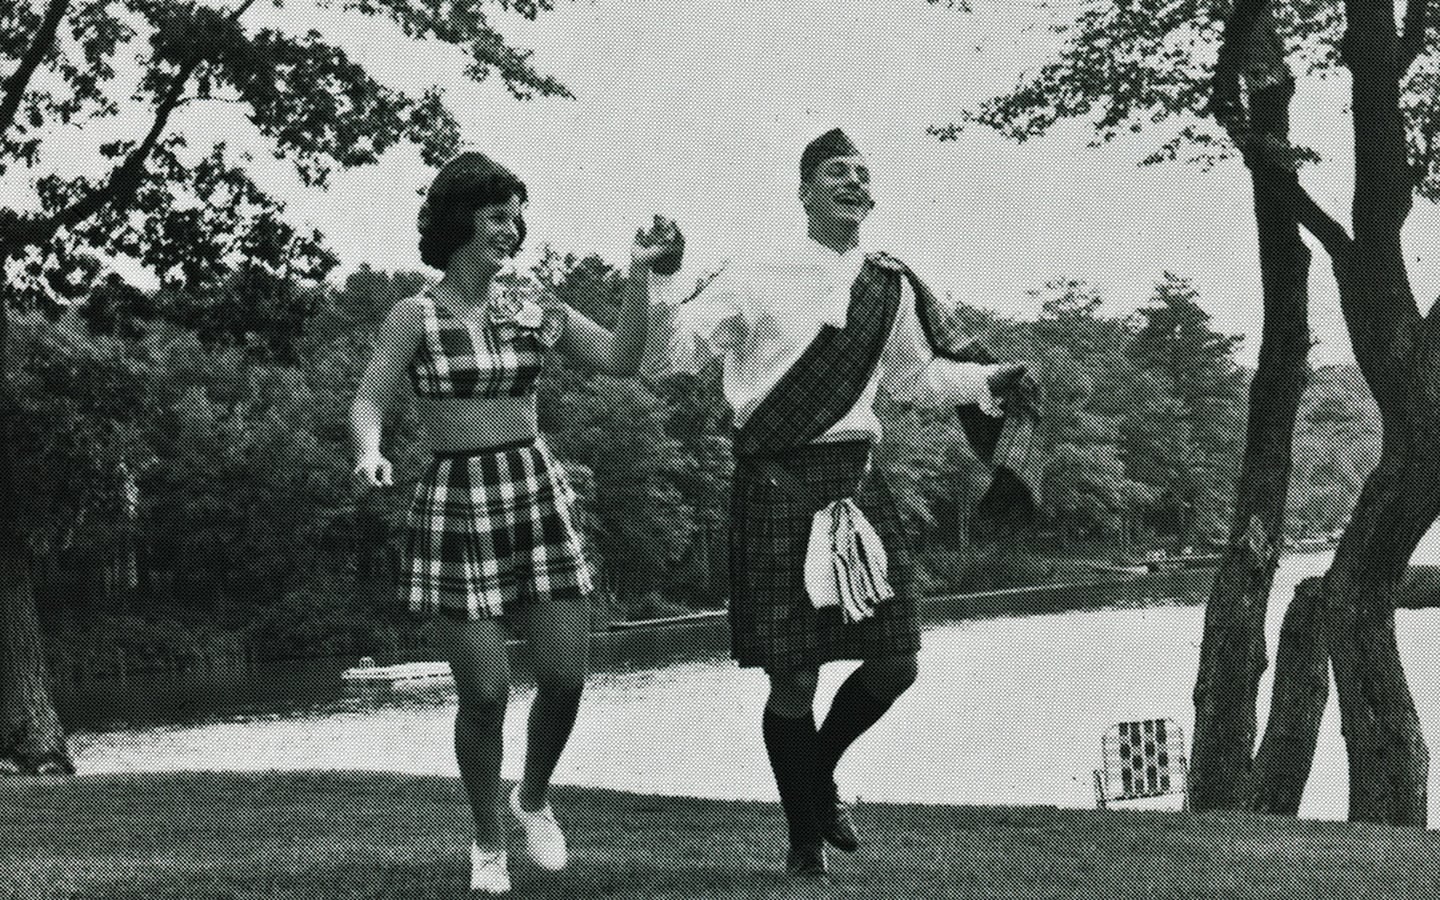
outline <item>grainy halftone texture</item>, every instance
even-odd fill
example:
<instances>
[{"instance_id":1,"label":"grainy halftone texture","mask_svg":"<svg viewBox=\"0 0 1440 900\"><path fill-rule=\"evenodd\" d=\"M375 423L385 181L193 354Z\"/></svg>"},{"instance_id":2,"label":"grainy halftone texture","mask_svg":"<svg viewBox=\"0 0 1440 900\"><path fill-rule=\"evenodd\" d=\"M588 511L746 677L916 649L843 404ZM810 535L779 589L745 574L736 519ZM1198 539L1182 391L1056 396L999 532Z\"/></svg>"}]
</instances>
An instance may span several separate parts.
<instances>
[{"instance_id":1,"label":"grainy halftone texture","mask_svg":"<svg viewBox=\"0 0 1440 900\"><path fill-rule=\"evenodd\" d=\"M544 349L535 332L498 327L488 322L466 320L436 301L428 290L419 295L422 302L425 329L420 345L411 362L410 377L417 395L439 398L523 396L532 392L542 366Z\"/></svg>"},{"instance_id":2,"label":"grainy halftone texture","mask_svg":"<svg viewBox=\"0 0 1440 900\"><path fill-rule=\"evenodd\" d=\"M898 273L881 269L873 260L867 260L853 285L844 329L825 324L793 365L781 377L746 420L735 439L736 457L775 453L809 443L824 434L855 405L880 360L881 350L894 325L900 292Z\"/></svg>"},{"instance_id":3,"label":"grainy halftone texture","mask_svg":"<svg viewBox=\"0 0 1440 900\"><path fill-rule=\"evenodd\" d=\"M763 898L902 898L906 900L1288 900L1421 900L1440 892L1440 875L1423 862L1436 856L1440 838L1424 830L1226 814L1181 817L1168 812L865 804L858 809L862 848L852 856L832 857L829 884L787 881L778 869L784 843L774 804L662 797L562 788L555 794L573 854L566 871L546 874L524 863L514 834L510 864L516 897L759 900ZM467 897L468 818L459 782L438 778L343 772L239 775L206 773L0 781L0 896L8 900L279 900L431 900Z\"/></svg>"}]
</instances>

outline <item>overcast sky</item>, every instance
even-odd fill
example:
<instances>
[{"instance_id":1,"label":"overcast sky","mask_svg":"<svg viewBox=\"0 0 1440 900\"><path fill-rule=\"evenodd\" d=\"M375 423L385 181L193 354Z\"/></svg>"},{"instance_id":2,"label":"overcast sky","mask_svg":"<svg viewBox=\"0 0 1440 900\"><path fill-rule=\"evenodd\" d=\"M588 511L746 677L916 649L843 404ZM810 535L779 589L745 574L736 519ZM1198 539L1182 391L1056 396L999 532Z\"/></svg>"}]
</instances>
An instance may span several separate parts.
<instances>
[{"instance_id":1,"label":"overcast sky","mask_svg":"<svg viewBox=\"0 0 1440 900\"><path fill-rule=\"evenodd\" d=\"M844 126L871 160L878 206L867 224L867 244L906 259L938 293L1021 317L1034 314L1037 301L1028 293L1050 279L1077 277L1096 282L1116 314L1138 306L1165 270L1192 277L1219 329L1248 336L1241 354L1250 362L1257 348L1260 290L1248 177L1237 161L1205 173L1178 163L1139 169L1135 163L1170 134L1165 129L1092 150L1084 128L1071 127L1019 146L983 130L967 131L958 142L940 143L925 128L953 121L961 108L1007 88L1042 61L1057 39L1040 25L1064 14L1065 0L1046 9L1025 0L975 0L972 14L918 0L706 0L690 3L654 0L563 0L533 23L500 15L495 20L517 44L535 48L535 66L567 83L578 99L513 102L498 84L474 86L459 79L460 56L423 53L361 16L335 31L329 20L314 20L384 81L419 92L429 82L445 84L468 143L513 168L528 183L530 242L624 261L633 229L659 210L679 220L689 239L687 270L698 271L750 245L800 230L796 162L805 141L831 126ZM260 174L291 195L293 217L318 224L341 255L344 267L420 268L414 228L419 191L432 176L409 151L392 153L380 166L341 175L330 193L310 196L286 188L282 173ZM1343 217L1349 206L1346 85L1339 76L1323 84L1305 83L1296 105L1296 138L1314 144L1327 160L1303 176L1322 206ZM1312 270L1312 327L1321 343L1311 358L1319 364L1349 357L1327 258L1318 252ZM1416 292L1427 306L1440 292L1440 213L1421 203L1407 235ZM195 111L182 123L189 131L242 136L242 123L212 109ZM258 4L249 15L303 25L289 12ZM257 146L257 168L266 169L268 156Z\"/></svg>"}]
</instances>

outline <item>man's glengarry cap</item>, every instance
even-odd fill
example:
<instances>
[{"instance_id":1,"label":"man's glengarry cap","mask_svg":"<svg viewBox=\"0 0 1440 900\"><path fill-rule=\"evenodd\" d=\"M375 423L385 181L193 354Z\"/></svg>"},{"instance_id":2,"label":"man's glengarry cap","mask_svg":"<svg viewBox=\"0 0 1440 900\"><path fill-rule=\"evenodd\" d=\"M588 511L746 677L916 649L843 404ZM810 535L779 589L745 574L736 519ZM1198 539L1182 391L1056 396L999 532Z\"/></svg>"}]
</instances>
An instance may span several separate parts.
<instances>
[{"instance_id":1,"label":"man's glengarry cap","mask_svg":"<svg viewBox=\"0 0 1440 900\"><path fill-rule=\"evenodd\" d=\"M835 127L811 141L803 151L800 162L801 181L808 181L817 167L826 160L835 157L860 155L860 151L841 129Z\"/></svg>"}]
</instances>

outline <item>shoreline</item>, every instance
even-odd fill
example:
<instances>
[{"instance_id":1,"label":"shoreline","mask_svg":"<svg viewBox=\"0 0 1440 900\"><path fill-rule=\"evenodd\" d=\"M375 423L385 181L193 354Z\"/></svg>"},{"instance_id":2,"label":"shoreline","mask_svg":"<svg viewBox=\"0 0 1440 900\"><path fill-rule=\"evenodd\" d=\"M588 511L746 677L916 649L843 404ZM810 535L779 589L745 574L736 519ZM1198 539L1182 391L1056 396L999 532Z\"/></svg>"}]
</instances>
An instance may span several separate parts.
<instances>
[{"instance_id":1,"label":"shoreline","mask_svg":"<svg viewBox=\"0 0 1440 900\"><path fill-rule=\"evenodd\" d=\"M258 657L240 650L241 632L231 630L211 634L212 641L198 648L187 645L188 659L148 665L119 645L93 659L84 658L86 642L94 643L96 633L46 633L47 652L58 689L66 690L115 679L174 676L219 669L249 669L257 665L342 657L352 663L367 655L384 660L387 665L418 660L421 647L406 640L391 648L359 646L350 649L330 648L317 652ZM962 618L986 618L1097 608L1107 604L1100 602L1009 603L1015 601L1089 588L1113 590L1146 584L1146 579L1185 577L1216 571L1213 565L1173 564L1123 564L1091 558L1061 556L1046 559L1052 579L973 591L949 591L936 584L919 602L928 607L948 603L952 608L950 615ZM608 620L601 613L594 621L591 632L596 636L700 624L725 617L724 607L694 607L672 601L650 616ZM1440 566L1411 566L1430 574L1416 573L1414 590L1408 590L1397 606L1413 608L1440 604ZM1290 550L1283 557L1315 555L1329 550ZM208 655L217 646L222 652L215 656ZM1126 600L1120 605L1132 605L1137 601ZM1174 557L1185 560L1209 557Z\"/></svg>"},{"instance_id":2,"label":"shoreline","mask_svg":"<svg viewBox=\"0 0 1440 900\"><path fill-rule=\"evenodd\" d=\"M1099 577L1085 580L1069 580L975 591L932 594L918 598L922 608L946 603L974 605L978 610L982 601L987 601L1066 592L1092 588L1113 588L1134 585L1164 577L1214 573L1214 566L1181 566L1176 568L1094 569ZM611 621L600 631L626 631L688 625L725 617L727 609L700 610L689 614ZM983 618L1006 614L1002 612L979 612L976 617Z\"/></svg>"}]
</instances>

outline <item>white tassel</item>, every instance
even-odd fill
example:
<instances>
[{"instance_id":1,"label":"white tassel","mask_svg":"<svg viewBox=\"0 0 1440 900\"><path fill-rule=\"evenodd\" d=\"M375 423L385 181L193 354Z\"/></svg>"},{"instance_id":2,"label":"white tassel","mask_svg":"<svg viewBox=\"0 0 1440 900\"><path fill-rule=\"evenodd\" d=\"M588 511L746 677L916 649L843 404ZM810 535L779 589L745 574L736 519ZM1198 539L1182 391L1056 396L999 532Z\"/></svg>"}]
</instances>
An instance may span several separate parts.
<instances>
[{"instance_id":1,"label":"white tassel","mask_svg":"<svg viewBox=\"0 0 1440 900\"><path fill-rule=\"evenodd\" d=\"M830 503L813 516L805 563L805 582L812 604L817 608L839 606L846 622L857 622L873 616L879 603L894 597L894 591L888 581L888 560L880 538L853 500L845 499Z\"/></svg>"}]
</instances>

